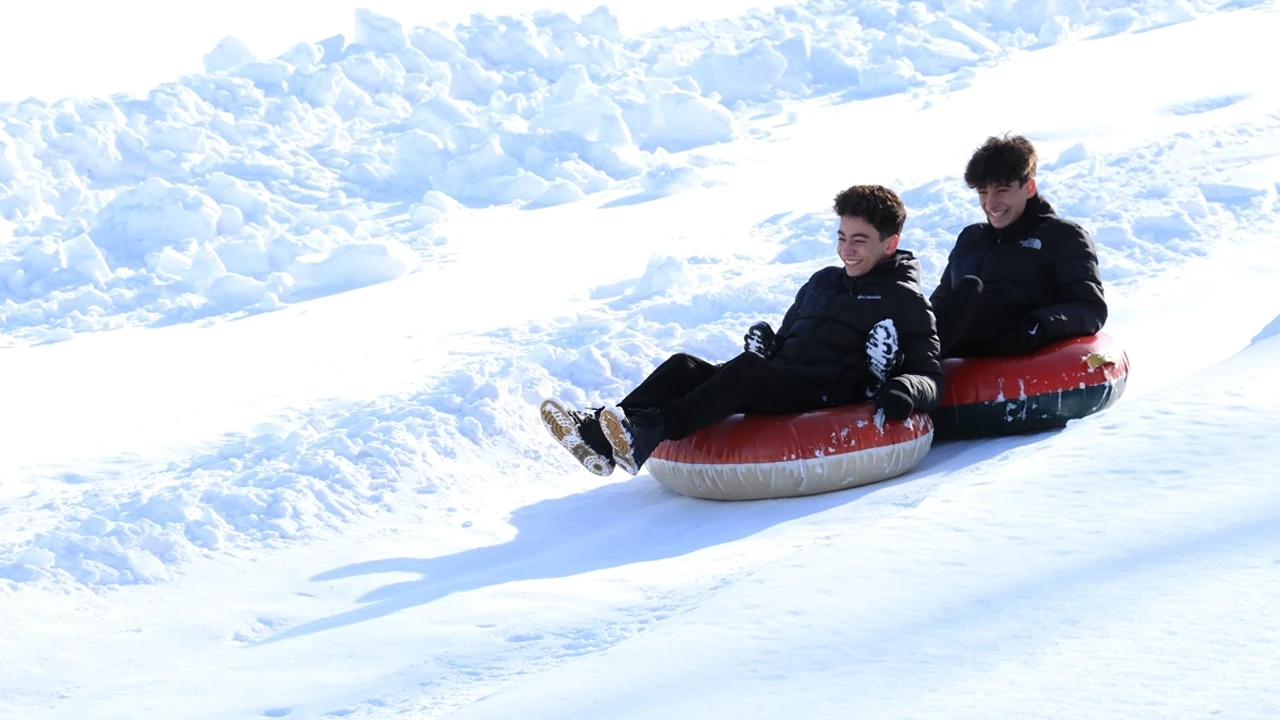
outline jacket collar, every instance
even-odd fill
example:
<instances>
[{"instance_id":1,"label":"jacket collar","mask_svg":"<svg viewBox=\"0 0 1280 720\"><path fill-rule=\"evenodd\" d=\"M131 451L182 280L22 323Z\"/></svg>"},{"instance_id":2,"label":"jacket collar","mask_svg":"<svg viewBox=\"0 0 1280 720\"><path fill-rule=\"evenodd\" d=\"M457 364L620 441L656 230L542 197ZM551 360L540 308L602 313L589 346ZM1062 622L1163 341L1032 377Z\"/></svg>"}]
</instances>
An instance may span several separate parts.
<instances>
[{"instance_id":1,"label":"jacket collar","mask_svg":"<svg viewBox=\"0 0 1280 720\"><path fill-rule=\"evenodd\" d=\"M1013 224L1001 230L991 227L998 241L1007 238L1016 238L1027 234L1047 218L1057 216L1051 205L1037 194L1029 198L1023 212Z\"/></svg>"},{"instance_id":2,"label":"jacket collar","mask_svg":"<svg viewBox=\"0 0 1280 720\"><path fill-rule=\"evenodd\" d=\"M869 271L865 275L855 278L842 273L841 280L847 285L852 285L857 282L901 282L919 285L921 272L919 262L910 251L899 249L892 255L881 260Z\"/></svg>"}]
</instances>

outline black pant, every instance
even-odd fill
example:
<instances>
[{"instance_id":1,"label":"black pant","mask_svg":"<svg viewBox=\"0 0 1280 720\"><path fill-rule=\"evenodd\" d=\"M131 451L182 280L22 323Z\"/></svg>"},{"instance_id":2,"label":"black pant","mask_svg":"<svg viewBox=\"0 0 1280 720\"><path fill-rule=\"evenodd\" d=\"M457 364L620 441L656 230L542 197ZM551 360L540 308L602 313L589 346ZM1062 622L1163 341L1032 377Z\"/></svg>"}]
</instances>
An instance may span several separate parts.
<instances>
[{"instance_id":1,"label":"black pant","mask_svg":"<svg viewBox=\"0 0 1280 720\"><path fill-rule=\"evenodd\" d=\"M676 354L664 362L618 404L625 411L656 409L662 412L665 439L676 440L686 437L701 428L736 413L776 414L807 411L827 406L827 402L818 389L786 374L783 370L757 355L745 352L720 366L688 354Z\"/></svg>"},{"instance_id":2,"label":"black pant","mask_svg":"<svg viewBox=\"0 0 1280 720\"><path fill-rule=\"evenodd\" d=\"M966 276L956 283L947 297L934 304L942 357L960 357L981 356L1001 354L999 342L1015 329L1016 322L984 290L982 281L975 276Z\"/></svg>"}]
</instances>

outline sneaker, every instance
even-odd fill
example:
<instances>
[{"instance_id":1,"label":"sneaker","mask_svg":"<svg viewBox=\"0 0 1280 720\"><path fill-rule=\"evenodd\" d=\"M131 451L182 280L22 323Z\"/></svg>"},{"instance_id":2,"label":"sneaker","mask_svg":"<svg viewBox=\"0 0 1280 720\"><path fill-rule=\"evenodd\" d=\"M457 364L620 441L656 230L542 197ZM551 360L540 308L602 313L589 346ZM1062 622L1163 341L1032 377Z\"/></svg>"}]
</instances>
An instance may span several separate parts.
<instances>
[{"instance_id":1,"label":"sneaker","mask_svg":"<svg viewBox=\"0 0 1280 720\"><path fill-rule=\"evenodd\" d=\"M868 388L868 397L874 395L888 378L893 369L901 362L901 355L896 327L891 319L885 319L875 325L868 334L866 345L866 360L873 379Z\"/></svg>"},{"instance_id":2,"label":"sneaker","mask_svg":"<svg viewBox=\"0 0 1280 720\"><path fill-rule=\"evenodd\" d=\"M657 410L636 411L630 418L623 410L613 406L606 406L599 414L599 424L612 449L612 456L615 463L632 475L636 475L655 449L664 439L663 425L661 412Z\"/></svg>"},{"instance_id":3,"label":"sneaker","mask_svg":"<svg viewBox=\"0 0 1280 720\"><path fill-rule=\"evenodd\" d=\"M589 471L597 475L606 476L611 474L615 466L610 442L606 439L597 417L600 411L590 412L580 411L565 405L554 399L543 401L540 407L540 415L544 424L553 437L564 447Z\"/></svg>"}]
</instances>

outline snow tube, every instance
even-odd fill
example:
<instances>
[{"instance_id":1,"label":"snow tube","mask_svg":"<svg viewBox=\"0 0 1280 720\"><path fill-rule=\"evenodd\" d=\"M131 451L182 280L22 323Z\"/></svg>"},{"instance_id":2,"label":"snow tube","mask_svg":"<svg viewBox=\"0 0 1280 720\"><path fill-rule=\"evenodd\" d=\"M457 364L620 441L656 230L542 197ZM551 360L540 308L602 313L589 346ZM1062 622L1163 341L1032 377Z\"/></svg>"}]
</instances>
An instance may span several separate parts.
<instances>
[{"instance_id":1,"label":"snow tube","mask_svg":"<svg viewBox=\"0 0 1280 720\"><path fill-rule=\"evenodd\" d=\"M1003 435L1064 427L1069 421L1099 412L1115 402L1123 394L1129 370L1128 356L1118 343L1104 333L1059 341L1027 355L1008 357L953 358L942 361L946 382L940 405L933 414L939 439L966 438Z\"/></svg>"},{"instance_id":2,"label":"snow tube","mask_svg":"<svg viewBox=\"0 0 1280 720\"><path fill-rule=\"evenodd\" d=\"M874 407L869 403L799 413L776 415L736 415L704 428L689 437L661 443L645 465L656 480L674 492L705 499L744 500L801 496L849 488L892 478L911 469L927 454L933 438L933 423L927 415L918 412L906 420L876 423Z\"/></svg>"}]
</instances>

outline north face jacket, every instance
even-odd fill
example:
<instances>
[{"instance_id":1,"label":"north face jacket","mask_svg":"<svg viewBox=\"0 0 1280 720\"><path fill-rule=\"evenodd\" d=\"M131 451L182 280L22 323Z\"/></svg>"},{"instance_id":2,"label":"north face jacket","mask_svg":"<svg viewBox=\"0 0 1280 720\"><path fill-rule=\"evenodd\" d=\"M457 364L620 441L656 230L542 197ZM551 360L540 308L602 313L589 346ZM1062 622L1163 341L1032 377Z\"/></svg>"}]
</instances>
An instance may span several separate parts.
<instances>
[{"instance_id":1,"label":"north face jacket","mask_svg":"<svg viewBox=\"0 0 1280 720\"><path fill-rule=\"evenodd\" d=\"M1016 324L1038 323L1042 345L1057 339L1096 334L1106 322L1107 310L1095 247L1088 233L1077 224L1059 218L1048 202L1036 195L1029 199L1023 214L1010 227L1000 230L985 222L968 226L959 235L937 288L929 298L935 306L945 301L953 285L969 274L983 280L984 290Z\"/></svg>"},{"instance_id":2,"label":"north face jacket","mask_svg":"<svg viewBox=\"0 0 1280 720\"><path fill-rule=\"evenodd\" d=\"M873 327L884 319L891 319L897 330L900 362L888 374L904 379L916 410L929 413L938 403L944 379L939 358L939 344L933 312L920 287L920 264L909 251L899 250L861 277L849 277L843 267L827 267L814 274L798 292L774 339L770 361L785 372L818 388L833 406L865 401L871 376L867 369L866 338Z\"/></svg>"}]
</instances>

